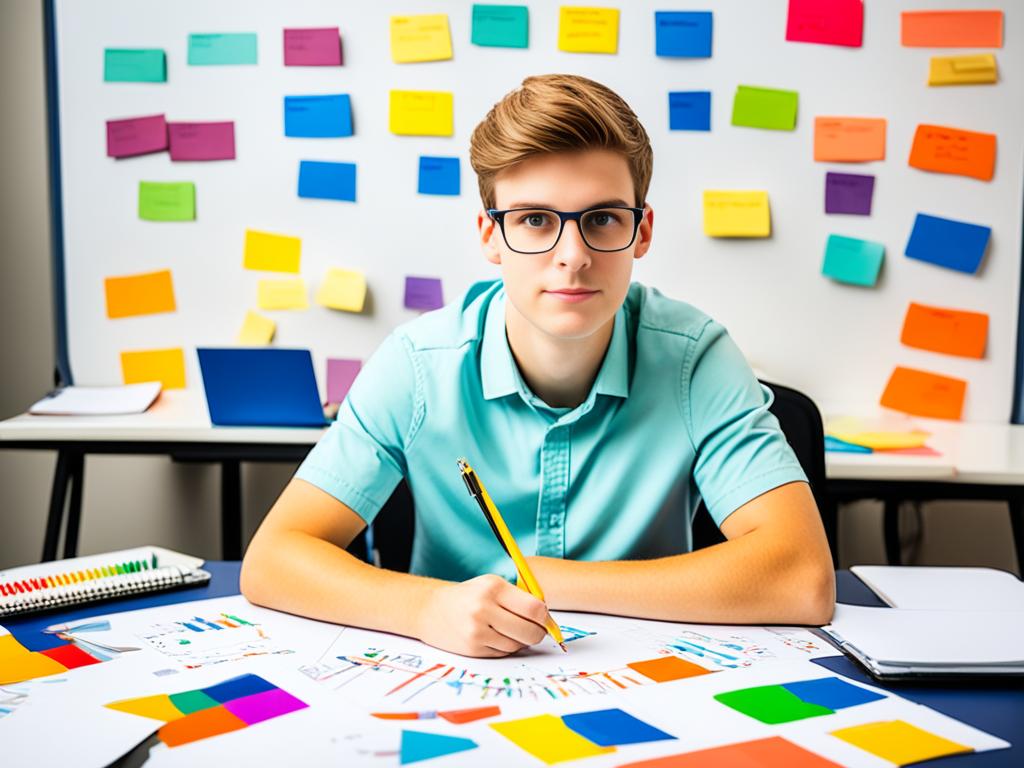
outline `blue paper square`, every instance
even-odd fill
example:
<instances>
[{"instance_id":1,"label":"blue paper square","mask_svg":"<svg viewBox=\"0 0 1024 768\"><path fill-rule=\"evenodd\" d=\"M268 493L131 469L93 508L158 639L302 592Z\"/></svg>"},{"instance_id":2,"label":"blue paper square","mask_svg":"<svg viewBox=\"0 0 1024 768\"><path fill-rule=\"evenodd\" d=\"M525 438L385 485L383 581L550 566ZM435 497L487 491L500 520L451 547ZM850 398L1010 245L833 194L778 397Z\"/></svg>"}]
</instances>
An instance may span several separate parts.
<instances>
[{"instance_id":1,"label":"blue paper square","mask_svg":"<svg viewBox=\"0 0 1024 768\"><path fill-rule=\"evenodd\" d=\"M576 733L600 746L613 746L674 739L677 738L617 708L565 715L562 718L565 725Z\"/></svg>"},{"instance_id":2,"label":"blue paper square","mask_svg":"<svg viewBox=\"0 0 1024 768\"><path fill-rule=\"evenodd\" d=\"M813 704L834 710L871 702L886 698L885 695L856 686L834 677L825 678L782 684L784 688L806 703Z\"/></svg>"},{"instance_id":3,"label":"blue paper square","mask_svg":"<svg viewBox=\"0 0 1024 768\"><path fill-rule=\"evenodd\" d=\"M905 250L905 256L963 272L972 274L976 272L984 255L991 233L991 227L972 224L918 213Z\"/></svg>"},{"instance_id":4,"label":"blue paper square","mask_svg":"<svg viewBox=\"0 0 1024 768\"><path fill-rule=\"evenodd\" d=\"M285 96L284 101L284 111L285 133L286 137L309 138L330 138L353 136L350 96L345 94L316 96Z\"/></svg>"},{"instance_id":5,"label":"blue paper square","mask_svg":"<svg viewBox=\"0 0 1024 768\"><path fill-rule=\"evenodd\" d=\"M669 116L670 130L710 131L711 92L707 91L692 91L690 92L669 92Z\"/></svg>"},{"instance_id":6,"label":"blue paper square","mask_svg":"<svg viewBox=\"0 0 1024 768\"><path fill-rule=\"evenodd\" d=\"M672 57L709 58L712 54L712 12L692 12L660 11L655 13L656 56Z\"/></svg>"},{"instance_id":7,"label":"blue paper square","mask_svg":"<svg viewBox=\"0 0 1024 768\"><path fill-rule=\"evenodd\" d=\"M228 702L242 697L273 690L275 686L259 676L251 674L245 674L225 681L215 685L200 689L204 693L220 703Z\"/></svg>"},{"instance_id":8,"label":"blue paper square","mask_svg":"<svg viewBox=\"0 0 1024 768\"><path fill-rule=\"evenodd\" d=\"M460 195L460 161L458 157L437 157L421 156L419 160L418 189L419 194L448 195Z\"/></svg>"},{"instance_id":9,"label":"blue paper square","mask_svg":"<svg viewBox=\"0 0 1024 768\"><path fill-rule=\"evenodd\" d=\"M312 198L356 202L356 165L352 163L308 161L301 161L299 171L298 196L304 198Z\"/></svg>"}]
</instances>

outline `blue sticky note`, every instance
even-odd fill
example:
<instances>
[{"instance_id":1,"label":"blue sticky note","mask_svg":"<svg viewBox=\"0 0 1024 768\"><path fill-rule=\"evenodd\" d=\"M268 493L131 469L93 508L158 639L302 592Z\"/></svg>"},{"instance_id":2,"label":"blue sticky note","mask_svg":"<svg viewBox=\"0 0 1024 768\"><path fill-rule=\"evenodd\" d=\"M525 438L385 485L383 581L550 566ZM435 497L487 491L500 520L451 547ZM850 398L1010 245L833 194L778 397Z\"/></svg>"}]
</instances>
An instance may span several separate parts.
<instances>
[{"instance_id":1,"label":"blue sticky note","mask_svg":"<svg viewBox=\"0 0 1024 768\"><path fill-rule=\"evenodd\" d=\"M694 12L660 11L655 13L656 56L672 57L709 58L712 54L712 12Z\"/></svg>"},{"instance_id":2,"label":"blue sticky note","mask_svg":"<svg viewBox=\"0 0 1024 768\"><path fill-rule=\"evenodd\" d=\"M305 138L327 138L348 137L353 135L351 108L351 101L348 94L315 96L285 96L284 101L284 111L285 133L286 137Z\"/></svg>"},{"instance_id":3,"label":"blue sticky note","mask_svg":"<svg viewBox=\"0 0 1024 768\"><path fill-rule=\"evenodd\" d=\"M670 130L710 131L710 119L711 93L707 91L693 91L689 92L669 92L669 116Z\"/></svg>"},{"instance_id":4,"label":"blue sticky note","mask_svg":"<svg viewBox=\"0 0 1024 768\"><path fill-rule=\"evenodd\" d=\"M304 198L312 198L356 202L356 167L354 163L308 161L300 161L298 189L298 196Z\"/></svg>"},{"instance_id":5,"label":"blue sticky note","mask_svg":"<svg viewBox=\"0 0 1024 768\"><path fill-rule=\"evenodd\" d=\"M822 270L823 274L839 282L864 286L873 286L877 281L884 256L884 244L836 235L832 234L828 238Z\"/></svg>"},{"instance_id":6,"label":"blue sticky note","mask_svg":"<svg viewBox=\"0 0 1024 768\"><path fill-rule=\"evenodd\" d=\"M829 435L825 435L825 450L830 452L845 453L873 453L873 449L838 439Z\"/></svg>"},{"instance_id":7,"label":"blue sticky note","mask_svg":"<svg viewBox=\"0 0 1024 768\"><path fill-rule=\"evenodd\" d=\"M677 738L617 708L565 715L562 718L566 726L581 736L601 746L613 746L674 739Z\"/></svg>"},{"instance_id":8,"label":"blue sticky note","mask_svg":"<svg viewBox=\"0 0 1024 768\"><path fill-rule=\"evenodd\" d=\"M856 686L835 677L817 679L783 684L784 688L806 703L813 704L835 710L871 702L886 698L885 695Z\"/></svg>"},{"instance_id":9,"label":"blue sticky note","mask_svg":"<svg viewBox=\"0 0 1024 768\"><path fill-rule=\"evenodd\" d=\"M458 157L437 157L421 156L419 160L418 189L419 194L446 195L460 195L460 162Z\"/></svg>"},{"instance_id":10,"label":"blue sticky note","mask_svg":"<svg viewBox=\"0 0 1024 768\"><path fill-rule=\"evenodd\" d=\"M528 7L511 5L490 5L474 4L472 8L472 20L471 43L478 46L524 48L528 48Z\"/></svg>"},{"instance_id":11,"label":"blue sticky note","mask_svg":"<svg viewBox=\"0 0 1024 768\"><path fill-rule=\"evenodd\" d=\"M963 272L972 274L976 272L985 253L991 234L992 228L918 213L905 252L905 256Z\"/></svg>"},{"instance_id":12,"label":"blue sticky note","mask_svg":"<svg viewBox=\"0 0 1024 768\"><path fill-rule=\"evenodd\" d=\"M228 34L190 34L188 38L188 65L193 66L226 65L257 65L257 35L253 33L230 33Z\"/></svg>"},{"instance_id":13,"label":"blue sticky note","mask_svg":"<svg viewBox=\"0 0 1024 768\"><path fill-rule=\"evenodd\" d=\"M200 689L204 693L217 702L223 703L247 696L272 690L277 687L255 674L245 674L227 680L221 683Z\"/></svg>"},{"instance_id":14,"label":"blue sticky note","mask_svg":"<svg viewBox=\"0 0 1024 768\"><path fill-rule=\"evenodd\" d=\"M403 730L401 735L400 750L400 764L405 765L461 752L477 748L477 743L470 739L420 731Z\"/></svg>"}]
</instances>

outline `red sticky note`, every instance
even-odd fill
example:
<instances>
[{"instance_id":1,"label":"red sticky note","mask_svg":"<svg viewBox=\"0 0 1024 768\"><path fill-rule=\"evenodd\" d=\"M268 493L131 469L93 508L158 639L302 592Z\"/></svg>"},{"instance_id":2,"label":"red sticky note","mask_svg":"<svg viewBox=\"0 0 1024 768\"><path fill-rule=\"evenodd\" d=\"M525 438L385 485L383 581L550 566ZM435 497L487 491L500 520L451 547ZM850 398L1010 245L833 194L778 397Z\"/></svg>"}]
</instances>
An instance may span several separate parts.
<instances>
[{"instance_id":1,"label":"red sticky note","mask_svg":"<svg viewBox=\"0 0 1024 768\"><path fill-rule=\"evenodd\" d=\"M951 10L947 11L908 11L901 13L901 44L907 47L982 47L997 48L1002 47L1003 29L1003 12L999 10Z\"/></svg>"},{"instance_id":2,"label":"red sticky note","mask_svg":"<svg viewBox=\"0 0 1024 768\"><path fill-rule=\"evenodd\" d=\"M924 170L966 176L990 182L994 175L997 139L995 134L975 132L943 126L921 124L917 127L909 159L909 165Z\"/></svg>"},{"instance_id":3,"label":"red sticky note","mask_svg":"<svg viewBox=\"0 0 1024 768\"><path fill-rule=\"evenodd\" d=\"M339 28L331 27L329 28L294 29L284 29L284 66L342 66L342 55Z\"/></svg>"},{"instance_id":4,"label":"red sticky note","mask_svg":"<svg viewBox=\"0 0 1024 768\"><path fill-rule=\"evenodd\" d=\"M70 669L100 663L99 660L69 642L68 644L44 650L39 652Z\"/></svg>"},{"instance_id":5,"label":"red sticky note","mask_svg":"<svg viewBox=\"0 0 1024 768\"><path fill-rule=\"evenodd\" d=\"M901 342L908 346L946 354L980 359L984 357L989 321L989 315L982 313L950 309L911 303L908 308L901 335Z\"/></svg>"},{"instance_id":6,"label":"red sticky note","mask_svg":"<svg viewBox=\"0 0 1024 768\"><path fill-rule=\"evenodd\" d=\"M789 0L786 35L786 40L791 41L858 47L862 46L864 8L862 0Z\"/></svg>"},{"instance_id":7,"label":"red sticky note","mask_svg":"<svg viewBox=\"0 0 1024 768\"><path fill-rule=\"evenodd\" d=\"M191 122L167 123L171 161L197 161L235 159L235 145L234 122Z\"/></svg>"},{"instance_id":8,"label":"red sticky note","mask_svg":"<svg viewBox=\"0 0 1024 768\"><path fill-rule=\"evenodd\" d=\"M361 361L352 359L344 359L328 358L327 363L327 400L329 404L337 404L342 403L361 369Z\"/></svg>"},{"instance_id":9,"label":"red sticky note","mask_svg":"<svg viewBox=\"0 0 1024 768\"><path fill-rule=\"evenodd\" d=\"M897 366L893 372L881 397L880 405L916 416L957 420L961 418L967 383L963 380L923 371Z\"/></svg>"},{"instance_id":10,"label":"red sticky note","mask_svg":"<svg viewBox=\"0 0 1024 768\"><path fill-rule=\"evenodd\" d=\"M158 115L107 121L107 156L117 158L141 155L162 151L168 149L168 138L165 118L162 114Z\"/></svg>"}]
</instances>

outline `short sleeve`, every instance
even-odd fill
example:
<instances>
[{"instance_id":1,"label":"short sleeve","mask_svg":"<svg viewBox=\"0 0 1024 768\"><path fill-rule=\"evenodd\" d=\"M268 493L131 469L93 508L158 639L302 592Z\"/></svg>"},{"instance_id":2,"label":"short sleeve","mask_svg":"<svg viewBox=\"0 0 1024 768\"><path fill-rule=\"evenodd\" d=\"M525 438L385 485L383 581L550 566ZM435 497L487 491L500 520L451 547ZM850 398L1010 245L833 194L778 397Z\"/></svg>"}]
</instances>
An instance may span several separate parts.
<instances>
[{"instance_id":1,"label":"short sleeve","mask_svg":"<svg viewBox=\"0 0 1024 768\"><path fill-rule=\"evenodd\" d=\"M684 405L684 414L688 416L695 454L694 480L712 518L720 526L732 512L754 498L778 486L795 481L806 481L806 476L769 407L773 398L771 391L759 382L735 343L720 325L710 322L693 349L689 363L683 370L689 374L688 398Z\"/></svg>"},{"instance_id":2,"label":"short sleeve","mask_svg":"<svg viewBox=\"0 0 1024 768\"><path fill-rule=\"evenodd\" d=\"M405 449L412 437L413 422L420 393L408 343L400 335L392 334L381 345L362 368L340 408L337 419L302 462L295 476L320 488L351 508L369 525L406 473Z\"/></svg>"}]
</instances>

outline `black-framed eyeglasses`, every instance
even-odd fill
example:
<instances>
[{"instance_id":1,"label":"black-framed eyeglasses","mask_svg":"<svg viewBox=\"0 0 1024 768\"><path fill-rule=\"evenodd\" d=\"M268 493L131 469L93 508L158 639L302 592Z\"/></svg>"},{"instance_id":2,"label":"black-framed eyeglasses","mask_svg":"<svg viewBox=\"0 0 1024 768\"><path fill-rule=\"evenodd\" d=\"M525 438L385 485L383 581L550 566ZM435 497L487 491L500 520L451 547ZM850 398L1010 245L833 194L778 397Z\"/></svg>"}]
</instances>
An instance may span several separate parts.
<instances>
[{"instance_id":1,"label":"black-framed eyeglasses","mask_svg":"<svg viewBox=\"0 0 1024 768\"><path fill-rule=\"evenodd\" d=\"M517 208L502 210L488 209L487 214L499 224L505 242L510 250L523 254L539 254L552 250L557 244L567 221L575 221L583 241L592 250L602 252L614 252L623 250L633 245L645 209L622 206L598 206L578 211L567 212L546 208Z\"/></svg>"}]
</instances>

